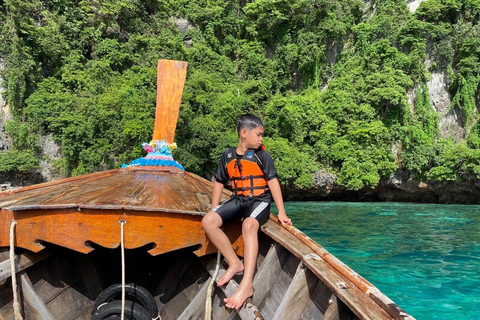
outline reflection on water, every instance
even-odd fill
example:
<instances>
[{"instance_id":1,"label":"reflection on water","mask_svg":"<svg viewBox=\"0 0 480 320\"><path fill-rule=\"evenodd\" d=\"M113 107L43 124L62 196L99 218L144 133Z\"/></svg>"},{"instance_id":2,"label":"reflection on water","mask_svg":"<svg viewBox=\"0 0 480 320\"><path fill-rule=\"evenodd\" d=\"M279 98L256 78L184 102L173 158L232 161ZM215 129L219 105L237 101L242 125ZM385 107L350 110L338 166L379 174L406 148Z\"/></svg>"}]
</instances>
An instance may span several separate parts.
<instances>
[{"instance_id":1,"label":"reflection on water","mask_svg":"<svg viewBox=\"0 0 480 320\"><path fill-rule=\"evenodd\" d=\"M389 203L302 202L287 202L286 209L295 226L312 238L377 287L390 298L419 320L440 319L480 319L480 206Z\"/></svg>"}]
</instances>

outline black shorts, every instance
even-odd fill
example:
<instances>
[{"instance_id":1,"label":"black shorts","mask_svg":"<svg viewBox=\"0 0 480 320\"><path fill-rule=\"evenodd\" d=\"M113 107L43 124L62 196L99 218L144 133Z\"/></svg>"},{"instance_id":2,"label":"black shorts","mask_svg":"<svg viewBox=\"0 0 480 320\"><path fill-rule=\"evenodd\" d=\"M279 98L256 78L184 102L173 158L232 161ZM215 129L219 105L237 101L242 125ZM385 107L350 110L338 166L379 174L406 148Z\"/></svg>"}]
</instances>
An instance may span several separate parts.
<instances>
[{"instance_id":1,"label":"black shorts","mask_svg":"<svg viewBox=\"0 0 480 320\"><path fill-rule=\"evenodd\" d=\"M229 221L243 217L244 220L249 217L255 218L261 225L268 220L270 211L271 197L252 198L244 197L233 197L228 200L214 208L213 211L219 214L223 222Z\"/></svg>"}]
</instances>

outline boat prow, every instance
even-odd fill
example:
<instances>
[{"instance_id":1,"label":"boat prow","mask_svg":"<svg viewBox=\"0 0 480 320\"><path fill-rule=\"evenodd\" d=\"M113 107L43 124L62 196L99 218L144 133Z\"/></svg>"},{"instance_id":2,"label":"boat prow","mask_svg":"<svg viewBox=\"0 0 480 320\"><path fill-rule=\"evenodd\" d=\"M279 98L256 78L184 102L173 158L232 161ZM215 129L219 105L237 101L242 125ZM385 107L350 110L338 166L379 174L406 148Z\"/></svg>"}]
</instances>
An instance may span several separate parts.
<instances>
[{"instance_id":1,"label":"boat prow","mask_svg":"<svg viewBox=\"0 0 480 320\"><path fill-rule=\"evenodd\" d=\"M273 215L259 230L259 253L254 280L254 295L238 310L226 309L223 299L236 291L240 278L236 275L225 287L210 286L211 280L217 280L225 271L225 263L217 261L216 248L209 242L200 222L211 205L212 183L194 174L180 170L181 166L174 161L167 146L174 146L173 139L187 63L175 61L159 61L159 88L155 126L153 138L162 140L145 144L150 155L126 167L22 188L0 194L0 320L18 318L49 320L85 320L118 319L122 311L129 319L147 320L202 319L210 314L213 319L324 319L329 320L352 319L414 319L377 289L296 228L281 225ZM223 227L237 255L243 257L242 221L231 221ZM228 199L231 192L224 190L222 200ZM168 124L161 126L157 123L166 119ZM213 297L212 303L206 305L207 297ZM162 163L162 167L142 165ZM164 149L165 154L155 154Z\"/></svg>"},{"instance_id":2,"label":"boat prow","mask_svg":"<svg viewBox=\"0 0 480 320\"><path fill-rule=\"evenodd\" d=\"M103 172L20 189L0 195L0 246L3 250L0 277L3 288L0 295L0 314L5 318L13 313L8 254L11 223L15 220L16 271L20 274L24 311L28 319L44 319L36 314L42 310L51 315L52 319L89 319L96 299L109 286L119 282L121 266L120 262L121 222L125 222L123 231L127 268L127 282L136 283L151 292L162 319L199 319L204 317L207 287L216 265L216 250L209 242L201 226L201 219L211 204L212 183L196 175L173 168L148 168L134 167ZM236 290L241 279L235 278L227 285L214 290L213 319L413 319L373 286L296 228L280 225L276 217L272 216L261 228L259 256L254 282L255 294L238 313L225 308L222 301ZM225 225L225 230L240 258L243 253L243 240L241 236L241 220ZM222 263L217 279L226 271ZM229 198L229 191L224 191L223 198Z\"/></svg>"}]
</instances>

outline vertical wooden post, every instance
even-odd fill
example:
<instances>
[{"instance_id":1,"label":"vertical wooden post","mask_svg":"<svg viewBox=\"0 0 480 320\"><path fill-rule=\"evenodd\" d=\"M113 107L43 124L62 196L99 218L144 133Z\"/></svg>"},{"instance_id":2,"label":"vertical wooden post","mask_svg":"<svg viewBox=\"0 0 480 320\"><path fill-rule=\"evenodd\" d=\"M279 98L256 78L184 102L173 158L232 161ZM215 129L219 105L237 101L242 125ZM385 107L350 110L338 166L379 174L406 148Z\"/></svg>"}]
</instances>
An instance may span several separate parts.
<instances>
[{"instance_id":1,"label":"vertical wooden post","mask_svg":"<svg viewBox=\"0 0 480 320\"><path fill-rule=\"evenodd\" d=\"M157 68L157 89L156 110L153 136L153 140L161 140L165 139L168 144L174 142L175 131L184 84L186 76L187 62L170 60L159 60Z\"/></svg>"}]
</instances>

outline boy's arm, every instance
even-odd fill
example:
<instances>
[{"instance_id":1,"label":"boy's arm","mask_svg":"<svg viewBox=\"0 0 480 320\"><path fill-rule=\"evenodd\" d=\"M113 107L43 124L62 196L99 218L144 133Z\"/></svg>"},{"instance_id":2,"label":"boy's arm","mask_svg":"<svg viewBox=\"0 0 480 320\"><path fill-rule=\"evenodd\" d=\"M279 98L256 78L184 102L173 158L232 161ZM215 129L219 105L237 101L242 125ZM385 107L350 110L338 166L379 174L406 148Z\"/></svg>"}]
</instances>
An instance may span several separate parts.
<instances>
[{"instance_id":1,"label":"boy's arm","mask_svg":"<svg viewBox=\"0 0 480 320\"><path fill-rule=\"evenodd\" d=\"M221 197L224 186L225 185L215 180L214 183L213 187L212 200L212 204L210 210L213 210L220 202Z\"/></svg>"},{"instance_id":2,"label":"boy's arm","mask_svg":"<svg viewBox=\"0 0 480 320\"><path fill-rule=\"evenodd\" d=\"M278 217L282 225L292 225L291 219L288 218L285 212L281 190L280 185L277 178L274 178L274 179L267 181L267 183L269 187L278 210Z\"/></svg>"}]
</instances>

